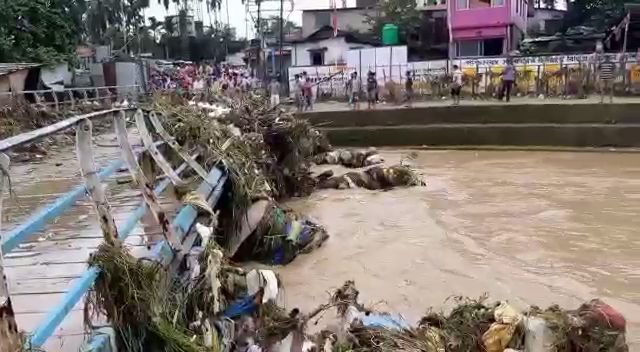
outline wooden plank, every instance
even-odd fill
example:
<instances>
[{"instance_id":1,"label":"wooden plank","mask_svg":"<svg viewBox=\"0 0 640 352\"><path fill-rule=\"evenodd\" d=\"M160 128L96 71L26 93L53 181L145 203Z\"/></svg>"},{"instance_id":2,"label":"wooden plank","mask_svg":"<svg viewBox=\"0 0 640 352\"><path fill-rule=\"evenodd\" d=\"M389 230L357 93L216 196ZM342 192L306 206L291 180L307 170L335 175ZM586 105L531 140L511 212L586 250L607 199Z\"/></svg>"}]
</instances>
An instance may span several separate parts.
<instances>
[{"instance_id":1,"label":"wooden plank","mask_svg":"<svg viewBox=\"0 0 640 352\"><path fill-rule=\"evenodd\" d=\"M72 127L82 120L107 117L116 112L123 110L123 109L109 109L73 117L48 126L14 136L0 141L0 151L5 151L20 145L32 142L58 132ZM132 110L130 109L124 109L125 110Z\"/></svg>"},{"instance_id":2,"label":"wooden plank","mask_svg":"<svg viewBox=\"0 0 640 352\"><path fill-rule=\"evenodd\" d=\"M135 114L136 125L140 134L142 140L147 150L160 168L171 180L174 185L184 185L185 183L174 171L169 163L160 152L154 143L151 135L147 127L142 110L138 109Z\"/></svg>"},{"instance_id":3,"label":"wooden plank","mask_svg":"<svg viewBox=\"0 0 640 352\"><path fill-rule=\"evenodd\" d=\"M77 154L80 165L82 175L84 179L88 194L93 202L99 218L101 228L106 241L110 243L115 243L118 237L116 224L112 215L110 206L107 200L106 195L96 171L92 145L92 125L90 120L86 119L79 122L76 131L76 142Z\"/></svg>"},{"instance_id":4,"label":"wooden plank","mask_svg":"<svg viewBox=\"0 0 640 352\"><path fill-rule=\"evenodd\" d=\"M78 279L70 278L42 278L37 280L29 279L24 279L16 281L11 281L11 291L12 295L35 295L43 293L55 293L66 292L71 283ZM28 331L26 327L21 326L21 328Z\"/></svg>"},{"instance_id":5,"label":"wooden plank","mask_svg":"<svg viewBox=\"0 0 640 352\"><path fill-rule=\"evenodd\" d=\"M13 267L5 268L5 271L8 276L12 278L28 277L30 279L36 280L42 278L46 278L50 279L57 278L75 278L81 275L87 268L86 262L82 263L73 263L42 265L38 265L22 267ZM9 281L13 282L13 278Z\"/></svg>"},{"instance_id":6,"label":"wooden plank","mask_svg":"<svg viewBox=\"0 0 640 352\"><path fill-rule=\"evenodd\" d=\"M164 236L169 242L173 250L181 251L182 245L178 240L171 226L169 219L161 206L157 196L152 189L153 185L145 176L142 169L138 163L128 139L128 135L126 127L125 114L126 113L122 112L114 117L114 124L118 141L126 164L135 183L140 187L143 197L149 208L152 215L160 226ZM188 159L191 160L190 156Z\"/></svg>"},{"instance_id":7,"label":"wooden plank","mask_svg":"<svg viewBox=\"0 0 640 352\"><path fill-rule=\"evenodd\" d=\"M85 185L79 185L70 192L65 194L46 206L38 210L26 220L22 221L20 225L8 232L2 245L2 251L9 253L35 233L44 228L46 224L63 215L65 211L74 205L79 199L85 195L86 191ZM104 180L115 173L123 166L124 162L119 160L100 171L97 178Z\"/></svg>"},{"instance_id":8,"label":"wooden plank","mask_svg":"<svg viewBox=\"0 0 640 352\"><path fill-rule=\"evenodd\" d=\"M208 173L201 165L190 157L190 156L175 140L164 128L161 122L158 118L155 112L151 111L149 114L149 118L151 122L155 129L158 133L163 139L184 161L188 163L191 168L206 182Z\"/></svg>"},{"instance_id":9,"label":"wooden plank","mask_svg":"<svg viewBox=\"0 0 640 352\"><path fill-rule=\"evenodd\" d=\"M18 349L20 345L21 341L18 331L12 301L10 296L7 277L4 268L3 252L0 248L0 351L9 351ZM9 176L10 158L5 154L0 152L0 182L0 243L2 240L2 202L4 195L5 181Z\"/></svg>"}]
</instances>

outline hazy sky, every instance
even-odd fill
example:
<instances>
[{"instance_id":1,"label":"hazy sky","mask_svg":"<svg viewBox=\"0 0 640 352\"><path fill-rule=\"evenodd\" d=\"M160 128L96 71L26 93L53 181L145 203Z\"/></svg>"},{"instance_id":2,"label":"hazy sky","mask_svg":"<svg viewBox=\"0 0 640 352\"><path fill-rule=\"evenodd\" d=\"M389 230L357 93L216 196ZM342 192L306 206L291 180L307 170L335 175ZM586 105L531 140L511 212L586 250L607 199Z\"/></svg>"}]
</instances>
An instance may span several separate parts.
<instances>
[{"instance_id":1,"label":"hazy sky","mask_svg":"<svg viewBox=\"0 0 640 352\"><path fill-rule=\"evenodd\" d=\"M247 27L249 32L249 37L253 37L253 31L254 23L252 17L240 0L223 0L222 9L218 15L218 20L226 23L227 19L226 14L226 5L228 2L229 10L229 25L236 28L238 37L247 37ZM151 6L146 10L145 17L155 17L160 21L167 15L176 14L178 11L176 5L172 4L167 12L162 4L158 4L157 0L150 0ZM274 15L279 16L279 6L280 2L277 0L263 0L262 11L262 16L267 17ZM204 1L192 0L194 5L200 8L201 18L206 26L215 21L215 13L208 14ZM291 0L284 0L284 12L285 18L289 15L289 20L301 25L301 11L291 11ZM324 1L329 2L329 0L295 0L294 9L300 5L308 5L305 3ZM255 6L252 13L255 17Z\"/></svg>"}]
</instances>

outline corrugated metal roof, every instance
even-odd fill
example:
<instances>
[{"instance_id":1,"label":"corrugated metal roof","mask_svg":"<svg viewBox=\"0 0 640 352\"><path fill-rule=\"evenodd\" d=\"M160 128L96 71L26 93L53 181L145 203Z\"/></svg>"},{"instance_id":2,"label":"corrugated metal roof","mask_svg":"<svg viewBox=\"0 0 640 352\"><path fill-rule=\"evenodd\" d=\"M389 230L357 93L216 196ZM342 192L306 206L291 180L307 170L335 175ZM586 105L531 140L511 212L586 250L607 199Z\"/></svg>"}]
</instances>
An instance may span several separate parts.
<instances>
[{"instance_id":1,"label":"corrugated metal roof","mask_svg":"<svg viewBox=\"0 0 640 352\"><path fill-rule=\"evenodd\" d=\"M0 76L3 75L9 74L13 72L25 69L41 66L41 64L33 63L0 63Z\"/></svg>"}]
</instances>

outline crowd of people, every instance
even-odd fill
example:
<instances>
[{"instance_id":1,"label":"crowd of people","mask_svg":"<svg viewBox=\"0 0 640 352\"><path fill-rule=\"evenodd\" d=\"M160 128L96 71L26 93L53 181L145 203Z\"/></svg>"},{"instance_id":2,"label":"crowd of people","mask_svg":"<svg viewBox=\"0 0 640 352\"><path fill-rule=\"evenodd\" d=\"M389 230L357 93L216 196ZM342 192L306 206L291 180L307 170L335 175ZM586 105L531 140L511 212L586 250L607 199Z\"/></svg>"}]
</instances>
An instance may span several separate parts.
<instances>
[{"instance_id":1,"label":"crowd of people","mask_svg":"<svg viewBox=\"0 0 640 352\"><path fill-rule=\"evenodd\" d=\"M306 71L304 71L300 74L295 74L294 77L293 87L294 89L294 97L296 105L298 112L304 111L308 111L313 110L313 103L314 99L313 94L313 83Z\"/></svg>"},{"instance_id":2,"label":"crowd of people","mask_svg":"<svg viewBox=\"0 0 640 352\"><path fill-rule=\"evenodd\" d=\"M375 72L369 71L367 77L364 81L365 86L363 88L363 80L358 76L358 72L352 72L349 79L346 84L346 91L349 105L352 109L356 110L360 109L360 101L363 96L367 100L367 109L374 109L380 101L380 89ZM407 71L404 80L404 96L402 102L404 102L409 108L412 104L414 94L413 85L414 80L412 71Z\"/></svg>"},{"instance_id":3,"label":"crowd of people","mask_svg":"<svg viewBox=\"0 0 640 352\"><path fill-rule=\"evenodd\" d=\"M215 93L225 93L246 92L260 87L260 81L245 68L225 65L203 63L199 65L191 63L180 63L169 66L155 66L151 68L150 79L150 86L152 91L165 90L174 90L179 92L192 93L201 93L207 91Z\"/></svg>"},{"instance_id":4,"label":"crowd of people","mask_svg":"<svg viewBox=\"0 0 640 352\"><path fill-rule=\"evenodd\" d=\"M195 94L209 92L216 94L240 94L259 89L266 90L272 106L281 104L280 97L284 87L279 76L273 76L264 83L253 75L247 68L205 63L197 65L188 62L152 67L150 77L150 86L152 91L161 90L170 90ZM345 86L349 108L356 110L360 109L360 101L366 99L368 109L375 109L380 100L381 91L375 72L369 71L365 77L359 77L358 72L351 72ZM314 101L319 94L318 84L327 78L312 77L304 71L300 74L295 74L290 83L295 105L298 112L313 110ZM618 66L606 55L597 67L598 86L602 103L607 95L611 103L613 99L613 84ZM516 77L518 73L511 59L507 59L496 94L497 99L509 102L517 83ZM459 105L463 87L473 78L467 76L458 65L453 65L448 77L448 87L453 105ZM414 73L408 70L403 78L403 95L399 94L400 86L394 88L384 87L392 95L392 90L397 89L394 100L411 108L414 98Z\"/></svg>"}]
</instances>

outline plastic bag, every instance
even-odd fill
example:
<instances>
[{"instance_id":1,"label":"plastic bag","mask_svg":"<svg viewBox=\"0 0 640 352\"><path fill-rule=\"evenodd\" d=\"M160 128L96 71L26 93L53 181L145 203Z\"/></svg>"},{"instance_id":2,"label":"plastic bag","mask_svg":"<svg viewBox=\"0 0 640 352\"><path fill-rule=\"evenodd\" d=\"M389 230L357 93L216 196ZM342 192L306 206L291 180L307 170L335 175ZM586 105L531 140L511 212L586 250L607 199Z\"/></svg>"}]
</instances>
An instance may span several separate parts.
<instances>
[{"instance_id":1,"label":"plastic bag","mask_svg":"<svg viewBox=\"0 0 640 352\"><path fill-rule=\"evenodd\" d=\"M585 321L588 327L598 325L605 326L624 332L626 329L626 320L623 315L611 306L599 299L594 299L589 302L581 306L578 310L579 317Z\"/></svg>"},{"instance_id":2,"label":"plastic bag","mask_svg":"<svg viewBox=\"0 0 640 352\"><path fill-rule=\"evenodd\" d=\"M482 338L486 351L487 352L503 352L510 342L512 338L515 331L516 325L493 323L487 331L483 334Z\"/></svg>"},{"instance_id":3,"label":"plastic bag","mask_svg":"<svg viewBox=\"0 0 640 352\"><path fill-rule=\"evenodd\" d=\"M555 352L554 341L554 337L546 322L543 318L535 317L526 317L523 321L523 325L525 333L525 352Z\"/></svg>"},{"instance_id":4,"label":"plastic bag","mask_svg":"<svg viewBox=\"0 0 640 352\"><path fill-rule=\"evenodd\" d=\"M506 302L502 302L499 306L495 308L494 313L494 317L497 323L505 324L510 325L516 325L521 321L522 317L521 313L516 310L516 309Z\"/></svg>"}]
</instances>

